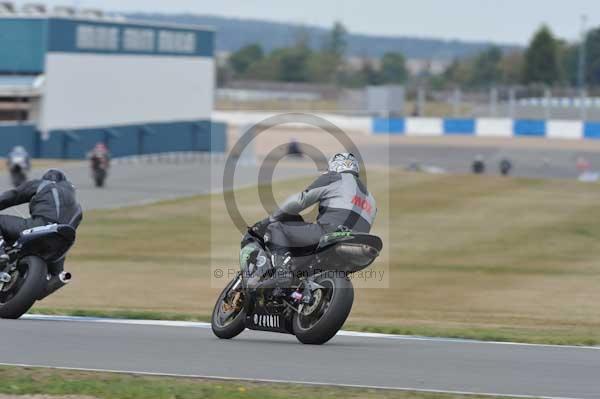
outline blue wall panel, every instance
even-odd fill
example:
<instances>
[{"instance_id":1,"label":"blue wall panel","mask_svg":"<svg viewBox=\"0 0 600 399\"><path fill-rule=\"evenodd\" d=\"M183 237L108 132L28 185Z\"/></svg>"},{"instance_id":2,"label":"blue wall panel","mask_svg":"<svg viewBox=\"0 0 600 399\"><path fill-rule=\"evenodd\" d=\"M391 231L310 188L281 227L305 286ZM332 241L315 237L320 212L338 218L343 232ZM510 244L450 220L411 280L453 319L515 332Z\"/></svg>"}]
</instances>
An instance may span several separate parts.
<instances>
[{"instance_id":1,"label":"blue wall panel","mask_svg":"<svg viewBox=\"0 0 600 399\"><path fill-rule=\"evenodd\" d=\"M405 118L381 118L377 117L373 119L372 124L372 129L374 133L379 134L383 133L400 134L404 134L406 127Z\"/></svg>"},{"instance_id":2,"label":"blue wall panel","mask_svg":"<svg viewBox=\"0 0 600 399\"><path fill-rule=\"evenodd\" d=\"M46 47L46 21L42 19L12 18L0 18L0 73L9 74L37 74L44 71L44 66Z\"/></svg>"},{"instance_id":3,"label":"blue wall panel","mask_svg":"<svg viewBox=\"0 0 600 399\"><path fill-rule=\"evenodd\" d=\"M210 142L209 147L203 151L217 152L215 153L222 153L226 152L227 148L227 124L219 122L207 122L206 126L210 131Z\"/></svg>"},{"instance_id":4,"label":"blue wall panel","mask_svg":"<svg viewBox=\"0 0 600 399\"><path fill-rule=\"evenodd\" d=\"M475 119L460 119L452 118L450 119L444 119L443 124L443 128L444 134L449 135L475 135Z\"/></svg>"},{"instance_id":5,"label":"blue wall panel","mask_svg":"<svg viewBox=\"0 0 600 399\"><path fill-rule=\"evenodd\" d=\"M584 125L584 138L600 139L600 122L586 122Z\"/></svg>"},{"instance_id":6,"label":"blue wall panel","mask_svg":"<svg viewBox=\"0 0 600 399\"><path fill-rule=\"evenodd\" d=\"M31 154L36 155L38 152L38 146L39 138L35 126L26 124L19 125L5 124L0 124L0 157L6 156L15 146L20 145L24 147Z\"/></svg>"},{"instance_id":7,"label":"blue wall panel","mask_svg":"<svg viewBox=\"0 0 600 399\"><path fill-rule=\"evenodd\" d=\"M168 152L197 151L225 152L227 145L226 124L206 121L192 122L158 123L142 125L121 126L68 130L53 130L43 140L33 125L0 125L0 156L5 156L15 145L23 145L34 157L49 158L84 159L97 142L106 142L114 158L118 157Z\"/></svg>"},{"instance_id":8,"label":"blue wall panel","mask_svg":"<svg viewBox=\"0 0 600 399\"><path fill-rule=\"evenodd\" d=\"M546 133L546 121L542 120L515 120L513 127L513 132L515 136L545 137Z\"/></svg>"}]
</instances>

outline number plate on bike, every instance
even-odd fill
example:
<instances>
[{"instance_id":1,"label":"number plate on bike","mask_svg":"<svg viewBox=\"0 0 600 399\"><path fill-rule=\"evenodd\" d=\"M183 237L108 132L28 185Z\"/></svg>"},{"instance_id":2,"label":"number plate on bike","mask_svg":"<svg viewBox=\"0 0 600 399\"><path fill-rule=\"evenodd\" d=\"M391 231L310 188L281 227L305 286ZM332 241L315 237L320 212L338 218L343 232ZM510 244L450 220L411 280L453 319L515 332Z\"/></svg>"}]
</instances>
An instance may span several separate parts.
<instances>
[{"instance_id":1,"label":"number plate on bike","mask_svg":"<svg viewBox=\"0 0 600 399\"><path fill-rule=\"evenodd\" d=\"M285 320L282 315L264 314L255 313L247 317L247 323L248 328L256 330L279 332L287 332Z\"/></svg>"}]
</instances>

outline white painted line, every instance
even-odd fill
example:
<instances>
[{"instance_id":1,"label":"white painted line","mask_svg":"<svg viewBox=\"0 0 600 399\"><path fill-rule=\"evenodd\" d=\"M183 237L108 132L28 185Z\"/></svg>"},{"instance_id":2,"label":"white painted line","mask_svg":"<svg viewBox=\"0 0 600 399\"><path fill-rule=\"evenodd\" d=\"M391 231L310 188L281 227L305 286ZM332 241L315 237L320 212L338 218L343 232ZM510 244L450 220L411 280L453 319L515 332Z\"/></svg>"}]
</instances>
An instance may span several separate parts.
<instances>
[{"instance_id":1,"label":"white painted line","mask_svg":"<svg viewBox=\"0 0 600 399\"><path fill-rule=\"evenodd\" d=\"M220 381L264 383L279 384L288 384L329 387L361 389L369 389L411 392L417 392L437 394L446 394L487 397L500 397L524 399L581 399L583 398L532 395L491 393L485 392L457 391L438 389L429 389L406 387L380 386L318 382L291 380L268 379L256 378L241 378L203 375L150 372L127 370L119 370L88 368L66 367L10 363L0 363L0 366L31 368L39 368L68 371L96 372L116 374L129 374L142 376L199 379L213 380Z\"/></svg>"},{"instance_id":2,"label":"white painted line","mask_svg":"<svg viewBox=\"0 0 600 399\"><path fill-rule=\"evenodd\" d=\"M486 341L466 339L417 336L376 333L349 331L339 331L337 335L341 336L367 338L404 340L454 343L499 345L548 348L565 349L596 350L600 350L600 346L550 345L552 344L539 344L512 342ZM69 322L79 322L130 325L149 326L181 327L188 328L201 328L206 329L211 328L210 323L202 322L171 321L165 320L147 320L125 319L119 319L88 317L62 316L29 314L22 317L22 319L31 320Z\"/></svg>"},{"instance_id":3,"label":"white painted line","mask_svg":"<svg viewBox=\"0 0 600 399\"><path fill-rule=\"evenodd\" d=\"M90 317L61 316L47 315L28 315L23 316L21 319L32 320L55 321L64 322L80 322L93 323L114 324L129 325L152 326L180 327L191 328L204 328L206 329L211 327L210 323L198 322L151 320L121 319L102 318Z\"/></svg>"}]
</instances>

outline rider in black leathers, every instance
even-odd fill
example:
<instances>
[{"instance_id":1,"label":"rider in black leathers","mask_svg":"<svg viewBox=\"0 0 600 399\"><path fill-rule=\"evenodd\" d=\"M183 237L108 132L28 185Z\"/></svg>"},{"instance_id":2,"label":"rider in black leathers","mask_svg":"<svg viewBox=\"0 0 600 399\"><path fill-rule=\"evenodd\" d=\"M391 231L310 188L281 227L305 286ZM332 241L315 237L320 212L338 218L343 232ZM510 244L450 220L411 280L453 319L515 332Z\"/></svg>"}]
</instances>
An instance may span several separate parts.
<instances>
[{"instance_id":1,"label":"rider in black leathers","mask_svg":"<svg viewBox=\"0 0 600 399\"><path fill-rule=\"evenodd\" d=\"M287 266L288 251L293 250L303 252L308 249L316 247L321 237L329 233L341 230L350 230L355 232L368 233L373 225L377 212L377 208L375 200L359 177L360 168L356 157L349 153L339 153L334 156L329 163L329 171L322 175L305 190L288 198L278 211L266 219L253 226L253 231L264 239L273 255L274 263L272 267L277 270L276 275L271 283L284 287L289 281ZM287 217L296 215L318 202L319 212L316 223L286 221ZM242 249L249 243L242 241ZM254 256L264 256L258 252Z\"/></svg>"},{"instance_id":2,"label":"rider in black leathers","mask_svg":"<svg viewBox=\"0 0 600 399\"><path fill-rule=\"evenodd\" d=\"M30 218L25 218L8 215L0 215L0 263L7 262L9 258L5 252L5 241L12 242L16 241L24 230L55 223L71 225L74 229L78 227L82 219L82 209L76 198L76 189L61 170L49 169L40 180L32 180L14 189L4 192L0 197L0 211L21 204L29 203Z\"/></svg>"}]
</instances>

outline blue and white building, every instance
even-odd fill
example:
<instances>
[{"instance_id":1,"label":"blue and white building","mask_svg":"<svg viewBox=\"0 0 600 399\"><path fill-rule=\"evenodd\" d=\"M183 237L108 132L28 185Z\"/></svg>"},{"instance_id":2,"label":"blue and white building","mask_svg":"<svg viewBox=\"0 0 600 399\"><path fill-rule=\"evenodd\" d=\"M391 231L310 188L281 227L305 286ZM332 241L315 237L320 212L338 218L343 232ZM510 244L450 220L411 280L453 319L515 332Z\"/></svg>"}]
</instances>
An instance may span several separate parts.
<instances>
[{"instance_id":1,"label":"blue and white building","mask_svg":"<svg viewBox=\"0 0 600 399\"><path fill-rule=\"evenodd\" d=\"M116 156L171 151L196 151L223 150L225 145L225 127L210 120L213 107L215 72L214 50L215 34L211 29L192 26L169 26L99 17L12 14L0 15L0 121L0 155L7 150L5 143L21 142L39 157L81 158L97 141L106 141Z\"/></svg>"}]
</instances>

